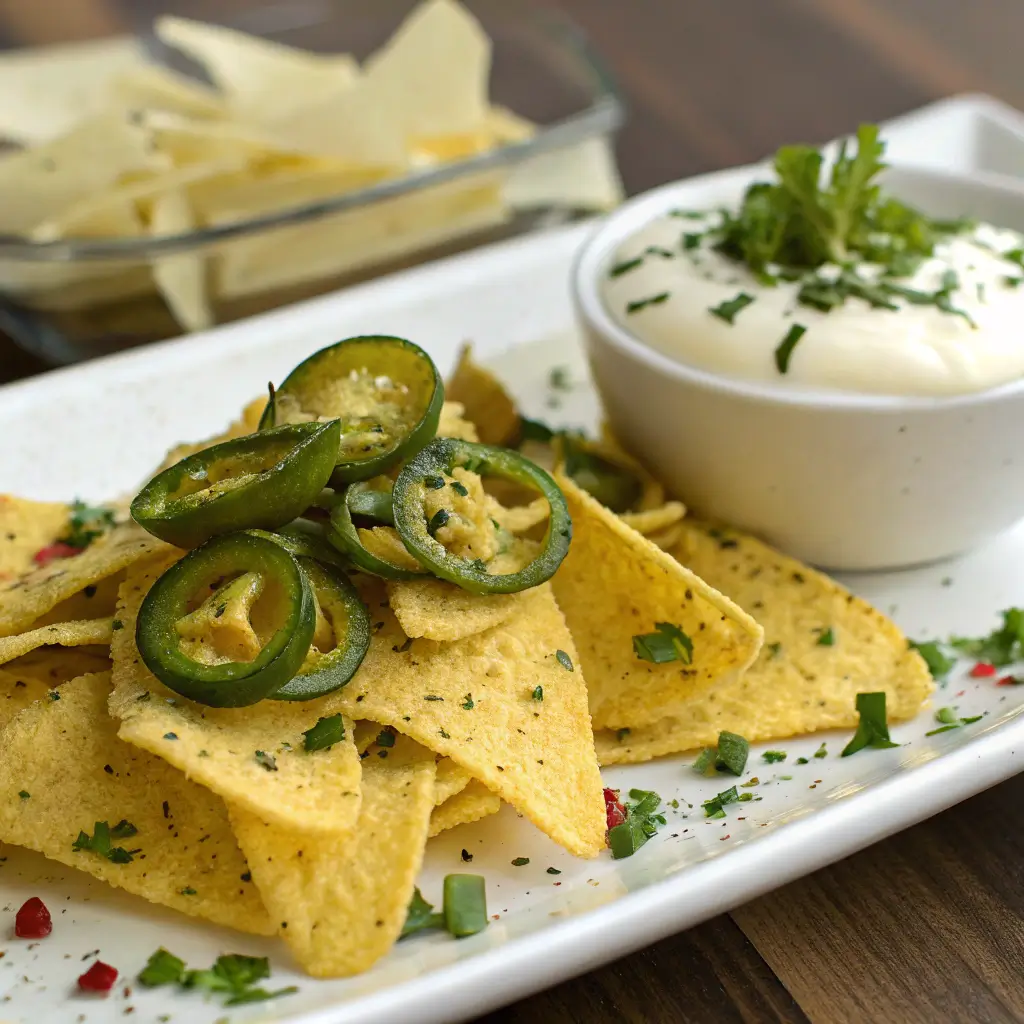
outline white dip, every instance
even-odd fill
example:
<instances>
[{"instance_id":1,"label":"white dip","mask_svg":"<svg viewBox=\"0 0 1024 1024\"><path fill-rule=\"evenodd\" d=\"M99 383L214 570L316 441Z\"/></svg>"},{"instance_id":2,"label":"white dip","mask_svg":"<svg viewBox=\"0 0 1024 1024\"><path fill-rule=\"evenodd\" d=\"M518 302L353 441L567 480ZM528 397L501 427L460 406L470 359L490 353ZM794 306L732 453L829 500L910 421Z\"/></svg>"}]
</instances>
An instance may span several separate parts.
<instances>
[{"instance_id":1,"label":"white dip","mask_svg":"<svg viewBox=\"0 0 1024 1024\"><path fill-rule=\"evenodd\" d=\"M751 380L878 394L938 396L977 392L1024 376L1024 284L1013 284L1024 277L1020 262L1000 256L1024 245L1021 234L984 225L937 245L934 257L924 262L912 276L894 279L894 284L930 294L941 290L955 272L956 287L948 291L948 303L967 317L891 295L899 310L880 309L854 296L825 313L797 302L800 283L781 281L774 287L761 284L745 266L714 251L706 237L686 251L682 236L695 235L716 225L720 215L711 212L702 220L665 214L620 246L602 283L603 300L616 321L634 337L679 362L708 371ZM777 349L795 324L807 329L793 346L785 373L779 372ZM734 314L732 325L709 311L744 293L755 300ZM864 264L857 271L866 280L877 278L880 269ZM838 267L825 267L816 272L819 277L837 276Z\"/></svg>"}]
</instances>

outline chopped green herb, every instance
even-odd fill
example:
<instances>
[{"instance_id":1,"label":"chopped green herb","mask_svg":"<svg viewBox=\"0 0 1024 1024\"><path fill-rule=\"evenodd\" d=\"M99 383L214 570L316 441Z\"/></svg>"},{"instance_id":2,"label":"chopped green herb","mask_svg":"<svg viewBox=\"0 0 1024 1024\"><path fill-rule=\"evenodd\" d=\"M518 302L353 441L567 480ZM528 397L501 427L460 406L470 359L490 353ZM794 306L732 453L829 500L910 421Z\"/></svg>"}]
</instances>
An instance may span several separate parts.
<instances>
[{"instance_id":1,"label":"chopped green herb","mask_svg":"<svg viewBox=\"0 0 1024 1024\"><path fill-rule=\"evenodd\" d=\"M817 646L834 646L835 642L834 632L831 626L821 632L817 640Z\"/></svg>"},{"instance_id":2,"label":"chopped green herb","mask_svg":"<svg viewBox=\"0 0 1024 1024\"><path fill-rule=\"evenodd\" d=\"M656 834L659 826L665 825L666 820L663 814L657 813L661 803L660 795L652 791L633 789L629 792L630 801L624 805L626 820L608 831L608 844L615 860L630 856Z\"/></svg>"},{"instance_id":3,"label":"chopped green herb","mask_svg":"<svg viewBox=\"0 0 1024 1024\"><path fill-rule=\"evenodd\" d=\"M670 293L666 291L653 296L628 302L625 310L627 314L638 312L650 306L659 305L668 300Z\"/></svg>"},{"instance_id":4,"label":"chopped green herb","mask_svg":"<svg viewBox=\"0 0 1024 1024\"><path fill-rule=\"evenodd\" d=\"M1024 609L1012 607L1001 612L1002 622L1001 626L988 635L980 638L969 638L955 637L950 642L951 646L970 656L998 667L1002 667L1024 658Z\"/></svg>"},{"instance_id":5,"label":"chopped green herb","mask_svg":"<svg viewBox=\"0 0 1024 1024\"><path fill-rule=\"evenodd\" d=\"M67 533L58 540L75 548L85 548L114 525L114 514L111 509L100 506L93 507L76 499L71 506Z\"/></svg>"},{"instance_id":6,"label":"chopped green herb","mask_svg":"<svg viewBox=\"0 0 1024 1024\"><path fill-rule=\"evenodd\" d=\"M782 646L781 642L773 642L765 646L769 654L769 656L773 658L778 657L781 652Z\"/></svg>"},{"instance_id":7,"label":"chopped green herb","mask_svg":"<svg viewBox=\"0 0 1024 1024\"><path fill-rule=\"evenodd\" d=\"M170 741L176 741L178 738L176 733L172 732L164 733L163 739Z\"/></svg>"},{"instance_id":8,"label":"chopped green herb","mask_svg":"<svg viewBox=\"0 0 1024 1024\"><path fill-rule=\"evenodd\" d=\"M793 323L782 340L775 350L774 356L777 369L780 374L787 374L791 357L796 346L808 329L803 324Z\"/></svg>"},{"instance_id":9,"label":"chopped green herb","mask_svg":"<svg viewBox=\"0 0 1024 1024\"><path fill-rule=\"evenodd\" d=\"M548 380L549 387L554 390L566 391L571 390L572 386L570 372L568 366L555 366L549 371Z\"/></svg>"},{"instance_id":10,"label":"chopped green herb","mask_svg":"<svg viewBox=\"0 0 1024 1024\"><path fill-rule=\"evenodd\" d=\"M764 761L770 764L784 762L787 757L787 753L783 751L771 750L763 753L762 756Z\"/></svg>"},{"instance_id":11,"label":"chopped green herb","mask_svg":"<svg viewBox=\"0 0 1024 1024\"><path fill-rule=\"evenodd\" d=\"M50 701L53 702L59 701L61 699L60 694L57 690L50 690L47 695Z\"/></svg>"},{"instance_id":12,"label":"chopped green herb","mask_svg":"<svg viewBox=\"0 0 1024 1024\"><path fill-rule=\"evenodd\" d=\"M746 792L738 795L739 802L747 802L753 800L753 794Z\"/></svg>"},{"instance_id":13,"label":"chopped green herb","mask_svg":"<svg viewBox=\"0 0 1024 1024\"><path fill-rule=\"evenodd\" d=\"M719 733L715 767L720 770L726 771L739 777L743 773L749 756L749 744L746 739L732 732L723 731Z\"/></svg>"},{"instance_id":14,"label":"chopped green herb","mask_svg":"<svg viewBox=\"0 0 1024 1024\"><path fill-rule=\"evenodd\" d=\"M85 851L94 853L114 863L121 864L131 863L139 849L127 850L122 847L112 845L112 839L127 839L137 834L137 828L129 822L123 819L112 828L107 821L97 821L94 825L94 832L92 836L82 830L72 845L73 852Z\"/></svg>"},{"instance_id":15,"label":"chopped green herb","mask_svg":"<svg viewBox=\"0 0 1024 1024\"><path fill-rule=\"evenodd\" d=\"M443 928L445 925L443 913L435 913L433 905L426 901L417 886L409 903L405 922L399 938L403 938L426 929Z\"/></svg>"},{"instance_id":16,"label":"chopped green herb","mask_svg":"<svg viewBox=\"0 0 1024 1024\"><path fill-rule=\"evenodd\" d=\"M919 642L915 641L909 641L909 647L919 653L925 662L931 675L938 680L945 677L956 664L956 660L946 655L938 642L934 641Z\"/></svg>"},{"instance_id":17,"label":"chopped green herb","mask_svg":"<svg viewBox=\"0 0 1024 1024\"><path fill-rule=\"evenodd\" d=\"M809 759L805 757L799 757L795 760L795 764L800 765L805 765L809 763Z\"/></svg>"},{"instance_id":18,"label":"chopped green herb","mask_svg":"<svg viewBox=\"0 0 1024 1024\"><path fill-rule=\"evenodd\" d=\"M562 874L560 870L553 867L548 867L545 872L551 875L557 875Z\"/></svg>"},{"instance_id":19,"label":"chopped green herb","mask_svg":"<svg viewBox=\"0 0 1024 1024\"><path fill-rule=\"evenodd\" d=\"M179 890L179 895L190 896L197 895L197 890L190 886L186 886Z\"/></svg>"},{"instance_id":20,"label":"chopped green herb","mask_svg":"<svg viewBox=\"0 0 1024 1024\"><path fill-rule=\"evenodd\" d=\"M186 967L185 962L172 954L161 946L157 951L150 956L146 965L137 977L138 982L146 987L153 987L180 982L185 972Z\"/></svg>"},{"instance_id":21,"label":"chopped green herb","mask_svg":"<svg viewBox=\"0 0 1024 1024\"><path fill-rule=\"evenodd\" d=\"M276 763L276 759L271 755L258 749L254 754L254 761L268 772L278 771L278 767Z\"/></svg>"},{"instance_id":22,"label":"chopped green herb","mask_svg":"<svg viewBox=\"0 0 1024 1024\"><path fill-rule=\"evenodd\" d=\"M564 651L558 648L555 653L555 657L559 664L565 669L570 672L574 671L573 663L569 655Z\"/></svg>"},{"instance_id":23,"label":"chopped green herb","mask_svg":"<svg viewBox=\"0 0 1024 1024\"><path fill-rule=\"evenodd\" d=\"M112 630L115 631L121 630L123 628L123 624L122 620L116 618L112 620Z\"/></svg>"},{"instance_id":24,"label":"chopped green herb","mask_svg":"<svg viewBox=\"0 0 1024 1024\"><path fill-rule=\"evenodd\" d=\"M395 734L387 728L381 730L377 737L375 742L379 747L388 748L394 747L395 743Z\"/></svg>"},{"instance_id":25,"label":"chopped green herb","mask_svg":"<svg viewBox=\"0 0 1024 1024\"><path fill-rule=\"evenodd\" d=\"M435 475L429 475L424 478L424 485L429 489L436 490L444 488L445 484L443 477Z\"/></svg>"},{"instance_id":26,"label":"chopped green herb","mask_svg":"<svg viewBox=\"0 0 1024 1024\"><path fill-rule=\"evenodd\" d=\"M543 687L540 684L533 689L531 696L533 700L538 701L543 701L544 697Z\"/></svg>"},{"instance_id":27,"label":"chopped green herb","mask_svg":"<svg viewBox=\"0 0 1024 1024\"><path fill-rule=\"evenodd\" d=\"M517 857L511 861L511 865L518 867L527 865L530 863L530 859L526 857Z\"/></svg>"},{"instance_id":28,"label":"chopped green herb","mask_svg":"<svg viewBox=\"0 0 1024 1024\"><path fill-rule=\"evenodd\" d=\"M856 697L856 708L860 716L859 725L853 737L842 752L841 756L848 756L866 747L881 749L897 747L890 739L886 716L886 696L884 692L872 692L870 693L858 693Z\"/></svg>"},{"instance_id":29,"label":"chopped green herb","mask_svg":"<svg viewBox=\"0 0 1024 1024\"><path fill-rule=\"evenodd\" d=\"M609 278L616 278L632 270L637 268L643 264L643 257L636 257L634 258L622 261L614 265L609 271Z\"/></svg>"},{"instance_id":30,"label":"chopped green herb","mask_svg":"<svg viewBox=\"0 0 1024 1024\"><path fill-rule=\"evenodd\" d=\"M628 727L617 729L616 736L617 741L621 743L624 740L629 736L631 731Z\"/></svg>"},{"instance_id":31,"label":"chopped green herb","mask_svg":"<svg viewBox=\"0 0 1024 1024\"><path fill-rule=\"evenodd\" d=\"M475 707L475 703L473 699L471 694L467 693L464 698L461 707L466 710L471 710Z\"/></svg>"},{"instance_id":32,"label":"chopped green herb","mask_svg":"<svg viewBox=\"0 0 1024 1024\"><path fill-rule=\"evenodd\" d=\"M714 798L702 803L707 818L718 818L725 817L724 807L729 803L738 801L739 795L736 785L728 789L717 794Z\"/></svg>"},{"instance_id":33,"label":"chopped green herb","mask_svg":"<svg viewBox=\"0 0 1024 1024\"><path fill-rule=\"evenodd\" d=\"M31 795L27 790L21 790L18 795L21 800L26 800L30 799Z\"/></svg>"},{"instance_id":34,"label":"chopped green herb","mask_svg":"<svg viewBox=\"0 0 1024 1024\"><path fill-rule=\"evenodd\" d=\"M682 235L681 243L684 251L692 251L699 248L705 233L688 233Z\"/></svg>"},{"instance_id":35,"label":"chopped green herb","mask_svg":"<svg viewBox=\"0 0 1024 1024\"><path fill-rule=\"evenodd\" d=\"M827 757L827 745L824 741L815 752L812 756L816 759L822 759Z\"/></svg>"},{"instance_id":36,"label":"chopped green herb","mask_svg":"<svg viewBox=\"0 0 1024 1024\"><path fill-rule=\"evenodd\" d=\"M632 636L633 648L638 658L656 664L668 663L677 660L687 665L692 664L693 646L691 639L679 626L664 622L657 622L655 626L656 632Z\"/></svg>"},{"instance_id":37,"label":"chopped green herb","mask_svg":"<svg viewBox=\"0 0 1024 1024\"><path fill-rule=\"evenodd\" d=\"M443 909L445 925L450 934L457 938L473 935L483 930L487 924L485 881L481 875L452 874L445 877Z\"/></svg>"},{"instance_id":38,"label":"chopped green herb","mask_svg":"<svg viewBox=\"0 0 1024 1024\"><path fill-rule=\"evenodd\" d=\"M433 514L428 523L428 531L432 536L449 522L451 516L448 510L444 508L440 508Z\"/></svg>"},{"instance_id":39,"label":"chopped green herb","mask_svg":"<svg viewBox=\"0 0 1024 1024\"><path fill-rule=\"evenodd\" d=\"M692 766L694 771L703 776L711 776L715 774L715 763L717 755L717 750L713 747L705 747L698 756Z\"/></svg>"},{"instance_id":40,"label":"chopped green herb","mask_svg":"<svg viewBox=\"0 0 1024 1024\"><path fill-rule=\"evenodd\" d=\"M755 301L754 297L744 292L740 292L731 299L724 301L717 306L709 308L710 313L729 324L733 325L737 314Z\"/></svg>"},{"instance_id":41,"label":"chopped green herb","mask_svg":"<svg viewBox=\"0 0 1024 1024\"><path fill-rule=\"evenodd\" d=\"M925 736L932 736L962 727L978 721L984 716L979 715L966 718L958 716L955 709L951 707L942 707L935 712L935 720L941 726L926 733Z\"/></svg>"},{"instance_id":42,"label":"chopped green herb","mask_svg":"<svg viewBox=\"0 0 1024 1024\"><path fill-rule=\"evenodd\" d=\"M435 695L425 695L423 699L427 701L443 701L444 699L443 697Z\"/></svg>"},{"instance_id":43,"label":"chopped green herb","mask_svg":"<svg viewBox=\"0 0 1024 1024\"><path fill-rule=\"evenodd\" d=\"M313 727L303 733L303 747L306 752L313 752L328 749L345 738L345 728L341 713L330 716L320 718Z\"/></svg>"},{"instance_id":44,"label":"chopped green herb","mask_svg":"<svg viewBox=\"0 0 1024 1024\"><path fill-rule=\"evenodd\" d=\"M255 983L271 976L268 959L234 954L219 956L212 968L205 970L185 970L178 982L184 988L225 995L225 1007L260 1002L296 992L297 988L292 986L274 991L270 991L257 987Z\"/></svg>"}]
</instances>

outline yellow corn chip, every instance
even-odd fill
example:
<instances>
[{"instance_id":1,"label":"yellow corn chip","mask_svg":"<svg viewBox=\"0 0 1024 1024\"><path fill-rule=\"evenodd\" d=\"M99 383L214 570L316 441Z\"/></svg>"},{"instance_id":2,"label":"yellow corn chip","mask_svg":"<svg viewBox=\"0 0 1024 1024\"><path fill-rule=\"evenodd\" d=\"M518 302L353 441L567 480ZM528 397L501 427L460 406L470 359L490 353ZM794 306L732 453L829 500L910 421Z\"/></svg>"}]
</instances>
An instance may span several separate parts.
<instances>
[{"instance_id":1,"label":"yellow corn chip","mask_svg":"<svg viewBox=\"0 0 1024 1024\"><path fill-rule=\"evenodd\" d=\"M170 550L168 546L150 535L132 522L119 524L76 556L55 560L0 588L0 636L8 636L27 628L61 602L86 588L114 575L144 556L160 549Z\"/></svg>"},{"instance_id":2,"label":"yellow corn chip","mask_svg":"<svg viewBox=\"0 0 1024 1024\"><path fill-rule=\"evenodd\" d=\"M303 749L303 734L325 714L322 701L280 702L269 700L241 709L211 708L196 704L166 689L144 666L135 643L136 620L144 595L169 562L156 558L132 569L122 588L118 614L124 628L115 632L112 647L114 687L109 712L120 721L119 738L158 755L235 806L282 827L310 832L337 833L349 830L358 813L360 766L353 742L348 740L311 755Z\"/></svg>"},{"instance_id":3,"label":"yellow corn chip","mask_svg":"<svg viewBox=\"0 0 1024 1024\"><path fill-rule=\"evenodd\" d=\"M475 778L463 790L436 807L430 816L429 836L433 837L453 827L477 821L499 811L501 804L500 798Z\"/></svg>"},{"instance_id":4,"label":"yellow corn chip","mask_svg":"<svg viewBox=\"0 0 1024 1024\"><path fill-rule=\"evenodd\" d=\"M446 581L431 577L422 580L390 581L387 586L390 607L407 637L422 638L439 641L455 641L482 632L507 620L514 612L519 602L520 594L504 594L482 595L468 592Z\"/></svg>"},{"instance_id":5,"label":"yellow corn chip","mask_svg":"<svg viewBox=\"0 0 1024 1024\"><path fill-rule=\"evenodd\" d=\"M885 691L888 717L897 721L914 717L935 686L924 662L891 620L826 576L748 536L687 521L685 542L676 553L695 571L760 618L767 640L756 663L741 677L725 683L708 696L695 698L677 717L632 730L620 740L614 732L597 732L596 740L602 764L631 762L714 743L721 729L735 732L755 742L834 728L856 727L855 694L865 691ZM828 629L832 645L819 642Z\"/></svg>"},{"instance_id":6,"label":"yellow corn chip","mask_svg":"<svg viewBox=\"0 0 1024 1024\"><path fill-rule=\"evenodd\" d=\"M223 802L159 759L117 740L116 725L105 709L111 681L106 673L82 677L59 691L59 700L44 699L23 710L0 735L0 840L33 849L54 860L87 872L114 886L186 913L253 934L274 933L255 886L242 880L248 869L232 834ZM111 840L114 846L138 852L129 863L116 863L91 850L72 850L80 829L92 837L97 820L112 827L125 820L138 830L128 838Z\"/></svg>"},{"instance_id":7,"label":"yellow corn chip","mask_svg":"<svg viewBox=\"0 0 1024 1024\"><path fill-rule=\"evenodd\" d=\"M19 712L37 700L47 696L51 688L46 681L33 676L3 669L0 673L0 729L7 725ZM5 750L0 750L0 763L7 755Z\"/></svg>"},{"instance_id":8,"label":"yellow corn chip","mask_svg":"<svg viewBox=\"0 0 1024 1024\"><path fill-rule=\"evenodd\" d=\"M437 770L435 784L435 794L434 798L435 806L439 806L466 788L471 780L471 776L460 765L448 758L443 757L437 760Z\"/></svg>"},{"instance_id":9,"label":"yellow corn chip","mask_svg":"<svg viewBox=\"0 0 1024 1024\"><path fill-rule=\"evenodd\" d=\"M434 755L401 736L382 758L373 753L363 762L363 798L358 820L349 835L326 838L269 826L250 814L232 807L231 816L235 831L272 918L280 923L280 934L299 963L314 977L350 976L365 970L387 953L400 934L422 861L433 804L435 765Z\"/></svg>"},{"instance_id":10,"label":"yellow corn chip","mask_svg":"<svg viewBox=\"0 0 1024 1024\"><path fill-rule=\"evenodd\" d=\"M69 515L68 506L62 503L39 502L4 494L0 496L0 583L25 575L37 567L32 557L43 548L53 543L66 531Z\"/></svg>"},{"instance_id":11,"label":"yellow corn chip","mask_svg":"<svg viewBox=\"0 0 1024 1024\"><path fill-rule=\"evenodd\" d=\"M641 534L649 537L656 535L681 521L685 515L686 510L682 502L670 501L660 506L639 511L621 513L620 517L624 523Z\"/></svg>"},{"instance_id":12,"label":"yellow corn chip","mask_svg":"<svg viewBox=\"0 0 1024 1024\"><path fill-rule=\"evenodd\" d=\"M55 605L31 624L32 629L72 621L96 619L113 616L116 609L117 597L120 585L123 581L125 573L121 571L86 587Z\"/></svg>"},{"instance_id":13,"label":"yellow corn chip","mask_svg":"<svg viewBox=\"0 0 1024 1024\"><path fill-rule=\"evenodd\" d=\"M52 688L80 676L110 670L112 666L108 648L88 646L78 648L50 647L39 648L7 663L3 670L19 676L26 676L43 682Z\"/></svg>"},{"instance_id":14,"label":"yellow corn chip","mask_svg":"<svg viewBox=\"0 0 1024 1024\"><path fill-rule=\"evenodd\" d=\"M475 362L472 357L472 346L468 343L463 346L455 371L445 386L446 398L463 404L465 417L475 425L481 442L494 445L509 445L515 441L519 432L520 416L516 403L495 375Z\"/></svg>"},{"instance_id":15,"label":"yellow corn chip","mask_svg":"<svg viewBox=\"0 0 1024 1024\"><path fill-rule=\"evenodd\" d=\"M112 620L108 618L101 619L73 621L45 626L23 633L0 639L0 665L5 664L30 652L42 647L53 645L68 647L109 644L112 636Z\"/></svg>"},{"instance_id":16,"label":"yellow corn chip","mask_svg":"<svg viewBox=\"0 0 1024 1024\"><path fill-rule=\"evenodd\" d=\"M323 699L325 707L385 724L455 761L568 850L580 856L596 856L604 847L605 815L600 776L593 750L583 673L566 670L554 656L561 649L576 663L574 643L548 585L524 592L515 612L504 624L451 644L415 639L410 646L388 609L378 611L384 625L376 632L360 670L344 688ZM380 591L366 595L376 617Z\"/></svg>"},{"instance_id":17,"label":"yellow corn chip","mask_svg":"<svg viewBox=\"0 0 1024 1024\"><path fill-rule=\"evenodd\" d=\"M755 659L763 637L761 628L746 612L629 527L561 473L556 477L567 499L575 531L569 553L554 579L554 591L578 646L595 728L616 728L648 725L686 708L691 700L740 675ZM691 661L656 664L640 659L633 649L633 636L653 632L660 621L679 627L692 641Z\"/></svg>"},{"instance_id":18,"label":"yellow corn chip","mask_svg":"<svg viewBox=\"0 0 1024 1024\"><path fill-rule=\"evenodd\" d=\"M475 425L464 417L464 408L461 403L453 401L445 401L442 407L438 427L437 436L455 438L468 441L477 442L479 438Z\"/></svg>"}]
</instances>

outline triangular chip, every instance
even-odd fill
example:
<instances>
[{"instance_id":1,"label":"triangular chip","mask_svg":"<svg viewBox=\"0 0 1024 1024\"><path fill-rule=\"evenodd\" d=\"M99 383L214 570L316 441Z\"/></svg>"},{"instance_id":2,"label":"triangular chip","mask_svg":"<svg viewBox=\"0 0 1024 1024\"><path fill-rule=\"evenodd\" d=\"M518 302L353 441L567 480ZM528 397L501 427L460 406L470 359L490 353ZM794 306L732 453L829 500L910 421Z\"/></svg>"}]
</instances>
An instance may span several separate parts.
<instances>
[{"instance_id":1,"label":"triangular chip","mask_svg":"<svg viewBox=\"0 0 1024 1024\"><path fill-rule=\"evenodd\" d=\"M915 716L935 686L923 660L890 619L828 577L746 535L687 521L685 540L676 553L692 569L757 616L764 628L766 642L757 661L743 677L729 681L706 697L697 697L676 717L621 735L609 731L596 733L599 754L604 764L631 762L714 743L721 730L736 732L751 741L771 740L833 728L854 728L859 721L854 701L858 692L885 691L888 717L898 722Z\"/></svg>"},{"instance_id":2,"label":"triangular chip","mask_svg":"<svg viewBox=\"0 0 1024 1024\"><path fill-rule=\"evenodd\" d=\"M494 445L508 445L516 442L520 429L520 414L515 402L504 386L492 372L474 361L472 354L472 346L467 343L462 347L456 369L445 385L445 394L447 399L461 403L465 409L465 416L476 426L481 442Z\"/></svg>"},{"instance_id":3,"label":"triangular chip","mask_svg":"<svg viewBox=\"0 0 1024 1024\"><path fill-rule=\"evenodd\" d=\"M500 798L477 780L471 780L466 788L436 807L430 817L429 835L432 837L458 825L471 823L498 812L501 805Z\"/></svg>"},{"instance_id":4,"label":"triangular chip","mask_svg":"<svg viewBox=\"0 0 1024 1024\"><path fill-rule=\"evenodd\" d=\"M746 612L627 525L561 473L557 478L568 502L573 521L573 540L567 557L554 578L555 593L577 645L590 696L590 706L595 728L617 728L647 725L685 708L691 700L741 675L755 658L762 642L762 629ZM692 642L691 658L658 664L642 659L634 652L633 637L653 632L660 622L680 628Z\"/></svg>"},{"instance_id":5,"label":"triangular chip","mask_svg":"<svg viewBox=\"0 0 1024 1024\"><path fill-rule=\"evenodd\" d=\"M206 258L203 253L179 252L155 258L152 267L155 282L160 293L178 324L185 330L192 332L207 329L214 324L214 315L208 295ZM164 192L153 200L150 218L150 233L155 236L184 234L197 228L194 212L183 189L173 189Z\"/></svg>"},{"instance_id":6,"label":"triangular chip","mask_svg":"<svg viewBox=\"0 0 1024 1024\"><path fill-rule=\"evenodd\" d=\"M276 828L247 813L232 809L231 816L238 840L249 861L256 884L294 957L312 975L322 977L350 976L362 972L387 953L400 935L421 864L434 800L435 756L400 736L390 748L372 748L363 768L363 798L359 818L350 835L327 838Z\"/></svg>"},{"instance_id":7,"label":"triangular chip","mask_svg":"<svg viewBox=\"0 0 1024 1024\"><path fill-rule=\"evenodd\" d=\"M47 696L52 686L46 680L30 675L3 669L0 673L0 728L4 727L21 711L34 702ZM6 756L6 751L0 750L0 763Z\"/></svg>"},{"instance_id":8,"label":"triangular chip","mask_svg":"<svg viewBox=\"0 0 1024 1024\"><path fill-rule=\"evenodd\" d=\"M437 771L435 783L435 806L439 806L466 788L472 779L467 771L449 758L441 757L437 763Z\"/></svg>"},{"instance_id":9,"label":"triangular chip","mask_svg":"<svg viewBox=\"0 0 1024 1024\"><path fill-rule=\"evenodd\" d=\"M350 730L342 742L311 754L304 750L304 735L324 714L322 701L293 702L266 700L250 707L235 709L209 708L189 701L164 687L144 666L135 642L137 614L147 590L169 564L160 558L133 568L122 586L118 615L124 628L115 632L112 646L114 688L109 712L120 721L119 738L158 755L234 805L284 828L334 834L349 830L359 810L360 766Z\"/></svg>"},{"instance_id":10,"label":"triangular chip","mask_svg":"<svg viewBox=\"0 0 1024 1024\"><path fill-rule=\"evenodd\" d=\"M548 584L523 593L516 612L501 625L451 644L415 639L410 645L388 609L378 609L376 593L367 598L382 626L376 632L361 668L346 686L323 700L328 707L387 725L456 762L568 850L579 856L596 856L604 846L606 820L600 775L593 749L583 673L566 669L555 654L561 649L575 665L575 647Z\"/></svg>"},{"instance_id":11,"label":"triangular chip","mask_svg":"<svg viewBox=\"0 0 1024 1024\"><path fill-rule=\"evenodd\" d=\"M4 582L29 573L37 566L34 557L37 552L53 543L65 532L69 517L69 508L65 503L39 502L4 494L0 498L0 586Z\"/></svg>"},{"instance_id":12,"label":"triangular chip","mask_svg":"<svg viewBox=\"0 0 1024 1024\"><path fill-rule=\"evenodd\" d=\"M108 649L89 646L75 648L53 647L38 648L4 665L4 671L19 676L26 676L41 681L52 688L83 675L109 671L112 666Z\"/></svg>"},{"instance_id":13,"label":"triangular chip","mask_svg":"<svg viewBox=\"0 0 1024 1024\"><path fill-rule=\"evenodd\" d=\"M149 553L162 549L170 550L167 545L148 534L133 522L118 525L96 540L80 553L71 557L56 559L0 588L0 636L8 636L28 628L58 604L89 587L116 574Z\"/></svg>"},{"instance_id":14,"label":"triangular chip","mask_svg":"<svg viewBox=\"0 0 1024 1024\"><path fill-rule=\"evenodd\" d=\"M420 580L391 581L387 584L389 604L406 636L441 641L455 641L482 632L507 620L514 612L520 599L518 594L500 594L484 595L468 592L446 581L431 577Z\"/></svg>"},{"instance_id":15,"label":"triangular chip","mask_svg":"<svg viewBox=\"0 0 1024 1024\"><path fill-rule=\"evenodd\" d=\"M0 840L28 848L154 902L243 931L266 935L275 932L254 885L248 881L247 866L232 833L223 801L160 760L117 739L116 724L105 710L111 682L106 673L83 677L22 711L0 735ZM73 850L80 831L93 838L96 822L106 822L111 829L126 821L137 831L111 837L112 846L132 854L127 863L88 849Z\"/></svg>"},{"instance_id":16,"label":"triangular chip","mask_svg":"<svg viewBox=\"0 0 1024 1024\"><path fill-rule=\"evenodd\" d=\"M52 624L29 631L0 639L0 664L5 664L30 652L43 647L53 645L68 647L109 644L112 636L112 620L108 618L91 620L83 620Z\"/></svg>"}]
</instances>

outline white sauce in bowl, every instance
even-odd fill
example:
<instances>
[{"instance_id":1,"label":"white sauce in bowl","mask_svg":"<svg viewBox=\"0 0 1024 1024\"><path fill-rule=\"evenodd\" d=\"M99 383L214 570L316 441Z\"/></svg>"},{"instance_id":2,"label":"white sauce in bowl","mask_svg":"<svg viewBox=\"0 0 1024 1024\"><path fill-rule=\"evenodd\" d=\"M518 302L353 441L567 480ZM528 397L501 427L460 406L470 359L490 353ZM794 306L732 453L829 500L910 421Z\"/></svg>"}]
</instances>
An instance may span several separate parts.
<instances>
[{"instance_id":1,"label":"white sauce in bowl","mask_svg":"<svg viewBox=\"0 0 1024 1024\"><path fill-rule=\"evenodd\" d=\"M1024 376L1024 289L1022 265L1001 256L1024 245L1022 235L985 225L936 245L935 254L910 277L894 279L896 284L928 293L942 289L944 273L955 271L957 286L949 295L951 305L966 317L892 296L899 310L878 309L855 297L825 313L797 302L800 283L781 281L773 287L760 283L745 266L715 252L706 239L694 248L684 250L683 235L700 233L717 224L720 215L711 211L702 221L668 214L653 221L619 247L600 282L603 301L614 319L637 339L681 363L728 376L774 383L784 387L802 386L866 393L911 396L946 396L980 391ZM794 324L807 328L792 349L785 374L778 370L776 351ZM753 299L728 322L709 311L742 293ZM857 269L863 278L876 278L880 269L864 264ZM839 274L839 268L825 267L817 275Z\"/></svg>"}]
</instances>

